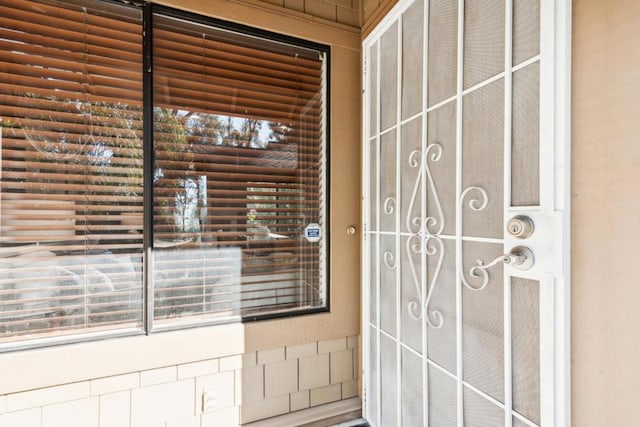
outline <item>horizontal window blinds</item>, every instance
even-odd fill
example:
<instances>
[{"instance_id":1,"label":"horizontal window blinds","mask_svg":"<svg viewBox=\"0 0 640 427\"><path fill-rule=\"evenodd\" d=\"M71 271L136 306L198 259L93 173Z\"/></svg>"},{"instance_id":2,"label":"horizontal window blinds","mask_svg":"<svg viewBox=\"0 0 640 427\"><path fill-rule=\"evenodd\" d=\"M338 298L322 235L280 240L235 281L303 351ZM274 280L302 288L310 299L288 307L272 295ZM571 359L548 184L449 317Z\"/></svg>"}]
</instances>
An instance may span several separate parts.
<instances>
[{"instance_id":1,"label":"horizontal window blinds","mask_svg":"<svg viewBox=\"0 0 640 427\"><path fill-rule=\"evenodd\" d=\"M241 28L155 5L95 0L0 0L0 350L71 339L179 327L187 324L256 319L326 309L326 92L328 48ZM143 39L144 16L153 18L147 41ZM317 239L304 237L307 226L320 230Z\"/></svg>"},{"instance_id":2,"label":"horizontal window blinds","mask_svg":"<svg viewBox=\"0 0 640 427\"><path fill-rule=\"evenodd\" d=\"M304 237L304 229L310 223L325 227L325 180L324 112L325 52L264 39L171 17L159 13L153 18L154 154L154 315L156 324L170 323L176 319L227 318L325 306L324 277L324 242L309 243Z\"/></svg>"},{"instance_id":3,"label":"horizontal window blinds","mask_svg":"<svg viewBox=\"0 0 640 427\"><path fill-rule=\"evenodd\" d=\"M19 0L0 0L0 142L1 146L0 193L0 342L142 326L142 209L142 18L140 10L96 1L66 2Z\"/></svg>"}]
</instances>

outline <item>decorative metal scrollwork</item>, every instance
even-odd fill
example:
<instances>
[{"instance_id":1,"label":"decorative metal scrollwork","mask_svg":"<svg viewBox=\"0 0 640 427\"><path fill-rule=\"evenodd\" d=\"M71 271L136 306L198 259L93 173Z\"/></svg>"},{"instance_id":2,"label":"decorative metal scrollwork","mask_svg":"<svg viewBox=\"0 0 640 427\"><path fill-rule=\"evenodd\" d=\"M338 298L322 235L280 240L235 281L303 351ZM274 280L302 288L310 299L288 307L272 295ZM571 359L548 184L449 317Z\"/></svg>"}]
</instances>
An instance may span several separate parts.
<instances>
[{"instance_id":1,"label":"decorative metal scrollwork","mask_svg":"<svg viewBox=\"0 0 640 427\"><path fill-rule=\"evenodd\" d=\"M395 209L395 205L396 201L394 197L390 196L385 199L383 206L384 213L390 215L394 213Z\"/></svg>"},{"instance_id":2,"label":"decorative metal scrollwork","mask_svg":"<svg viewBox=\"0 0 640 427\"><path fill-rule=\"evenodd\" d=\"M468 281L464 271L464 262L462 261L459 266L460 270L460 277L463 284L468 290L477 291L484 289L489 284L489 274L486 270L498 263L502 259L500 258L487 265L481 260L476 260L476 265L470 268L468 272L469 276L477 280L481 284L474 286ZM459 217L462 218L462 209L467 196L477 194L477 197L469 197L468 206L470 209L477 212L486 209L489 203L489 198L487 192L482 187L476 186L470 186L463 191L460 196L459 205L460 212L458 212Z\"/></svg>"},{"instance_id":3,"label":"decorative metal scrollwork","mask_svg":"<svg viewBox=\"0 0 640 427\"><path fill-rule=\"evenodd\" d=\"M407 307L410 316L416 320L424 319L429 326L435 329L441 328L445 322L441 312L436 310L429 312L428 308L439 277L444 258L444 246L440 235L444 229L444 216L434 180L430 168L430 162L437 162L442 158L443 150L441 144L435 143L428 146L422 156L420 150L415 150L410 153L408 161L410 167L415 168L420 167L416 177L405 220L405 226L410 235L407 239L406 246L412 278L419 300L413 300L409 302ZM419 217L411 217L415 205L423 174L426 178L426 183L433 196L437 217L428 216L423 220ZM412 254L424 253L429 256L438 256L437 263L429 282L423 291Z\"/></svg>"},{"instance_id":4,"label":"decorative metal scrollwork","mask_svg":"<svg viewBox=\"0 0 640 427\"><path fill-rule=\"evenodd\" d=\"M383 255L383 261L386 267L391 270L395 269L397 263L394 254L390 251L385 251Z\"/></svg>"}]
</instances>

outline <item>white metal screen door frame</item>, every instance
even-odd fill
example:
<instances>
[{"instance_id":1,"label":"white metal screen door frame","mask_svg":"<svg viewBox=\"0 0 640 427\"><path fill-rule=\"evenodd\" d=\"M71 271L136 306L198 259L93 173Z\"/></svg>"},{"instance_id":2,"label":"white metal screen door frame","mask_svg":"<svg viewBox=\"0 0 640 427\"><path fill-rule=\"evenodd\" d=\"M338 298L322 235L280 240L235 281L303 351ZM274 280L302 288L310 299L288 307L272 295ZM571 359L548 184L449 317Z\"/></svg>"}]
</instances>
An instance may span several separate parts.
<instances>
[{"instance_id":1,"label":"white metal screen door frame","mask_svg":"<svg viewBox=\"0 0 640 427\"><path fill-rule=\"evenodd\" d=\"M456 0L454 94L434 104L429 102L429 90L440 90L429 85L431 49L438 49L437 41L430 40L430 12L446 2L439 0L401 0L363 41L363 232L362 259L363 415L373 427L409 426L570 427L570 212L570 52L571 0L539 0L539 53L515 65L513 57L515 7L522 11L528 0ZM462 169L466 124L462 117L474 91L498 85L502 95L502 145L503 173L501 211L495 220L505 235L489 237L468 236L465 222L490 204L491 195L481 186L466 184ZM476 252L468 248L475 243L494 245L504 253L521 244L531 249L536 260L532 268L523 272L510 265L500 266L502 349L500 353L500 396L474 384L468 377L487 377L486 372L467 372L465 347L463 309L470 300L467 295L481 295L492 273L486 253L475 263ZM539 191L536 204L513 203L513 186L516 173L512 138L514 130L514 79L521 79L523 69L534 69L537 82L538 149L536 166ZM473 11L473 4L499 4L504 14L504 49L502 70L478 82L466 83L465 44L474 42L465 35L467 11ZM538 368L536 417L523 416L516 367L517 318L520 309L536 320L534 362ZM454 189L445 194L432 167L446 155L443 143L430 141L430 113L451 104L450 118L455 125L451 170L455 168ZM418 44L422 82L414 87L402 80L411 78L403 67L411 50L403 46L403 27L413 25L422 21L422 41ZM430 356L439 349L430 340L447 320L453 333L451 370ZM532 217L536 231L524 241L508 235L503 224L518 214ZM516 282L526 292L535 287L535 311L512 307ZM421 106L406 118L403 114L407 91L420 91ZM447 289L454 315L441 312L435 300L435 289ZM404 341L408 319L418 322L413 344ZM381 86L381 72L396 72L391 92ZM447 196L455 210L448 231L444 227ZM416 281L414 298L404 295L406 283ZM452 385L446 392L434 390L442 377ZM438 254L446 249L450 249L452 268ZM385 111L396 111L390 123L381 123ZM384 326L385 304L392 304L388 325ZM412 132L418 145L410 146L405 142ZM384 44L396 49L390 56L384 56ZM491 421L490 412L498 413L501 422ZM396 178L390 182L380 177L386 173ZM403 173L414 167L413 175ZM450 414L442 414L446 405ZM519 96L528 96L525 89Z\"/></svg>"}]
</instances>

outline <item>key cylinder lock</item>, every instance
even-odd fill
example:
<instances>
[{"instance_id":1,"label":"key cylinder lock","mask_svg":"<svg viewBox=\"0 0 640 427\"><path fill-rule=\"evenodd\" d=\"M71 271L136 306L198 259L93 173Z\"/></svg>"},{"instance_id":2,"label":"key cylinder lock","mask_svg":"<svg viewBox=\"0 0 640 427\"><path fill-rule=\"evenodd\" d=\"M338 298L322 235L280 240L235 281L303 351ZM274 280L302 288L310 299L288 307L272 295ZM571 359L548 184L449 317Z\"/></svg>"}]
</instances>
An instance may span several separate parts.
<instances>
[{"instance_id":1,"label":"key cylinder lock","mask_svg":"<svg viewBox=\"0 0 640 427\"><path fill-rule=\"evenodd\" d=\"M525 239L529 237L533 234L534 230L534 222L530 217L522 215L518 215L510 219L507 224L507 232L512 236L521 239Z\"/></svg>"}]
</instances>

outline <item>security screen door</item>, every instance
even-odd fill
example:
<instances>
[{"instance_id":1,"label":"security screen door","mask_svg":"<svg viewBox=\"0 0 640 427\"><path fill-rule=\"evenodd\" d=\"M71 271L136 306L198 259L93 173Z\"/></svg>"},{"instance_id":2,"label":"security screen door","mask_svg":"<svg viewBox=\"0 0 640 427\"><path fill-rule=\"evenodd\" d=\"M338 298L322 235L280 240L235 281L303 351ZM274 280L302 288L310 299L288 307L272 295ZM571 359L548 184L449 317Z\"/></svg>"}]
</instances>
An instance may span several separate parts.
<instances>
[{"instance_id":1,"label":"security screen door","mask_svg":"<svg viewBox=\"0 0 640 427\"><path fill-rule=\"evenodd\" d=\"M364 41L363 261L364 416L373 427L570 426L569 396L568 275L568 116L570 0L415 0L401 1Z\"/></svg>"}]
</instances>

